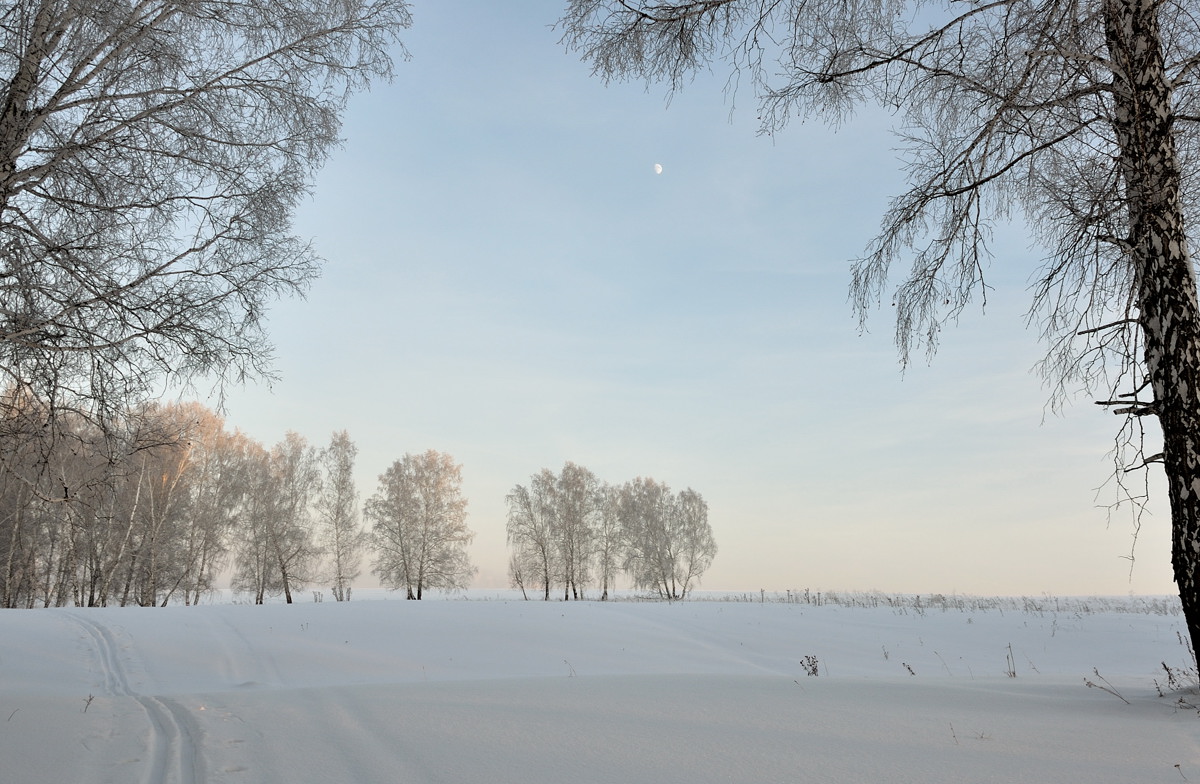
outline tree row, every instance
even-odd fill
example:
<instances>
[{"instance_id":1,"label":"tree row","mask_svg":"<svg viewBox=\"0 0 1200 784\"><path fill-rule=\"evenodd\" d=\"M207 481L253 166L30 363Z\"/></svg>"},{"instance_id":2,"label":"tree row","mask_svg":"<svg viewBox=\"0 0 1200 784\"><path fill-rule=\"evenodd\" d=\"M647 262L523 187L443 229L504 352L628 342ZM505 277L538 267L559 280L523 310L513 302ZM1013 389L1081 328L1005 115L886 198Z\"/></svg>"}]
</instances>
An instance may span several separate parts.
<instances>
[{"instance_id":1,"label":"tree row","mask_svg":"<svg viewBox=\"0 0 1200 784\"><path fill-rule=\"evenodd\" d=\"M84 418L60 412L55 417L68 426L44 428L48 412L36 401L5 400L0 436L0 607L194 604L216 587L218 578L228 574L233 588L260 603L274 595L292 603L295 592L309 586L329 586L336 600L348 600L366 554L373 555L373 570L382 584L418 599L427 588L465 588L474 572L465 551L473 535L466 526L460 467L448 456L435 452L403 456L380 477L380 486L361 510L353 472L358 449L345 432L334 433L327 447L318 449L294 432L269 449L238 431L227 431L221 418L199 404L150 405L127 414L102 431Z\"/></svg>"},{"instance_id":2,"label":"tree row","mask_svg":"<svg viewBox=\"0 0 1200 784\"><path fill-rule=\"evenodd\" d=\"M259 603L279 595L290 603L297 592L311 587L328 588L337 601L348 600L366 562L382 586L420 600L429 589L466 589L476 571L466 551L474 536L467 524L460 466L448 455L434 451L402 456L381 473L375 493L362 502L354 479L357 447L344 430L319 449L293 431L270 448L227 426L221 417L198 403L150 404L110 419L104 429L69 411L53 411L33 396L8 393L0 405L0 607L196 604L227 578L232 588ZM510 577L517 588L539 587L545 599L560 585L565 598L578 598L594 580L606 599L616 573L626 571L634 585L669 599L682 598L711 562L715 549L703 499L690 489L674 495L666 485L640 478L619 487L599 483L591 472L568 462L558 476L545 469L509 495Z\"/></svg>"},{"instance_id":3,"label":"tree row","mask_svg":"<svg viewBox=\"0 0 1200 784\"><path fill-rule=\"evenodd\" d=\"M689 488L674 494L667 485L648 478L637 478L618 486L602 482L589 470L568 461L557 475L546 468L531 477L528 485L516 485L508 496L507 540L511 548L509 570L511 582L528 597L527 589L535 589L547 600L554 590L561 590L563 599L581 599L585 585L598 584L602 599L607 599L617 573L624 572L636 588L653 591L662 599L682 600L715 558L716 546L707 517L707 505L699 493Z\"/></svg>"}]
</instances>

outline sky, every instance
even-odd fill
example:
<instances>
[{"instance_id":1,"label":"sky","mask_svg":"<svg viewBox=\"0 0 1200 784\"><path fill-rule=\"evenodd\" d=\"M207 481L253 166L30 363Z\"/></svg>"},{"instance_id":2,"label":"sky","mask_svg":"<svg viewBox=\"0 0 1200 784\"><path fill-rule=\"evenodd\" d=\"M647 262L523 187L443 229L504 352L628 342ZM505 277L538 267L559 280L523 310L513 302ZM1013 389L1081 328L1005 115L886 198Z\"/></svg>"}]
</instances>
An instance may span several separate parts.
<instances>
[{"instance_id":1,"label":"sky","mask_svg":"<svg viewBox=\"0 0 1200 784\"><path fill-rule=\"evenodd\" d=\"M944 335L937 357L900 369L887 300L861 331L847 299L850 260L861 254L905 180L888 116L868 109L838 128L799 119L773 137L759 135L753 95L725 93L726 74L714 68L671 97L662 85L606 84L559 44L557 0L502 4L484 0L417 0L394 81L353 97L345 116L344 143L320 172L294 223L327 262L307 298L278 302L269 315L278 382L228 390L226 422L269 446L293 429L319 447L344 428L359 447L358 476L363 499L376 490L379 474L407 452L446 451L462 465L478 588L507 586L504 496L541 469L575 462L612 484L643 476L702 493L719 551L701 586L718 590L830 589L983 594L1173 594L1169 561L1169 515L1161 488L1142 523L1131 571L1132 520L1108 515L1111 449L1119 420L1083 398L1060 416L1046 411L1048 392L1031 369L1042 354L1036 329L1026 326L1030 279L1041 256L1016 226L997 233L987 308L973 307Z\"/></svg>"}]
</instances>

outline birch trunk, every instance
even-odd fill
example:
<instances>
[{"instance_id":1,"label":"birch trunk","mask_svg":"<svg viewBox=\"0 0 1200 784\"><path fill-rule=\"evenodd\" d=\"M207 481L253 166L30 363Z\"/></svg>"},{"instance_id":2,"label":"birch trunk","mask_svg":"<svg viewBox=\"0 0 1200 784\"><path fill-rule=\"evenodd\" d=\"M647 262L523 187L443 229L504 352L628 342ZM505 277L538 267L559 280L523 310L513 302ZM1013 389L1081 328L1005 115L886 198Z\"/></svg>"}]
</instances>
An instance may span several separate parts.
<instances>
[{"instance_id":1,"label":"birch trunk","mask_svg":"<svg viewBox=\"0 0 1200 784\"><path fill-rule=\"evenodd\" d=\"M1134 414L1157 414L1163 434L1163 454L1172 518L1172 564L1193 649L1200 650L1200 594L1197 583L1200 560L1200 336L1196 278L1187 245L1184 214L1180 196L1181 177L1173 133L1174 111L1170 83L1164 70L1163 45L1158 22L1159 5L1151 0L1105 0L1104 8L1108 51L1113 64L1114 129L1120 150L1120 166L1124 182L1129 224L1128 248L1135 273L1146 369L1154 400L1143 407L1135 404Z\"/></svg>"}]
</instances>

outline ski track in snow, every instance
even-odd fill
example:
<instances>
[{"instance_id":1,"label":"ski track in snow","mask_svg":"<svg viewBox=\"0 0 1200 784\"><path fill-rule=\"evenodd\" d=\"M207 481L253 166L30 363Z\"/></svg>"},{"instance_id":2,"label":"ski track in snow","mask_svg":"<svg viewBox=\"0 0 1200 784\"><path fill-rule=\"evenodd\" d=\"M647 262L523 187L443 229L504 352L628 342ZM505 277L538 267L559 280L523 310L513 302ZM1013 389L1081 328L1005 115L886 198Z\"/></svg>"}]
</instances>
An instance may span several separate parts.
<instances>
[{"instance_id":1,"label":"ski track in snow","mask_svg":"<svg viewBox=\"0 0 1200 784\"><path fill-rule=\"evenodd\" d=\"M222 655L227 665L227 672L235 679L238 689L263 685L278 686L282 684L283 680L274 656L269 653L264 654L255 650L254 646L239 627L229 618L223 615L220 619L222 625L219 629L211 620L212 636L222 647ZM241 656L235 651L229 641L231 637L237 641Z\"/></svg>"},{"instance_id":2,"label":"ski track in snow","mask_svg":"<svg viewBox=\"0 0 1200 784\"><path fill-rule=\"evenodd\" d=\"M120 652L121 646L112 630L86 615L86 611L69 613L68 617L82 629L96 651L107 697L134 699L146 714L151 729L148 746L150 765L140 780L146 784L199 784L206 780L202 756L199 752L202 734L199 727L185 707L177 702L165 697L141 694L133 686Z\"/></svg>"}]
</instances>

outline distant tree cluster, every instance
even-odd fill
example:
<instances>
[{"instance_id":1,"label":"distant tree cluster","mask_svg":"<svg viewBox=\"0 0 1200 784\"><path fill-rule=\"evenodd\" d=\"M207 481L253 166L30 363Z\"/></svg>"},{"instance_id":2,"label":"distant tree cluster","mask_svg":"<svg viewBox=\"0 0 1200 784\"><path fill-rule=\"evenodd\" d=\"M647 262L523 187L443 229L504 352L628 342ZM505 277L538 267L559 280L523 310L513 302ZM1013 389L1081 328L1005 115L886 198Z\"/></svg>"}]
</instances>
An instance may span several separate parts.
<instances>
[{"instance_id":1,"label":"distant tree cluster","mask_svg":"<svg viewBox=\"0 0 1200 784\"><path fill-rule=\"evenodd\" d=\"M626 573L636 588L654 591L659 597L670 600L683 599L715 558L716 546L707 517L707 505L699 493L689 488L675 495L667 485L648 478L637 478L617 487L600 481L591 471L568 461L558 475L546 468L531 477L528 485L517 485L508 495L507 539L510 546L509 572L512 585L528 597L527 589L538 590L547 601L560 588L564 600L581 599L586 586L598 585L602 600L607 599L617 573Z\"/></svg>"},{"instance_id":2,"label":"distant tree cluster","mask_svg":"<svg viewBox=\"0 0 1200 784\"><path fill-rule=\"evenodd\" d=\"M367 514L377 524L373 537L364 532L353 474L357 449L345 431L334 433L328 446L320 450L294 432L269 449L236 430L229 433L222 418L199 404L145 405L100 429L84 417L58 411L57 420L70 426L48 428L44 401L10 394L0 407L7 415L0 419L0 607L194 604L215 587L217 577L232 568L232 586L262 604L266 597L283 595L289 603L298 589L327 584L338 601L348 600L365 555L373 547L377 555L376 570L385 584L406 585L409 577L385 544L394 538L406 544L417 568L410 595L419 599L423 587L462 587L473 572L463 549L471 537L465 526L458 469L446 455L407 456L381 478L381 491L367 503ZM435 464L434 480L416 485L417 504L400 504L385 515L379 498L388 495L396 466L424 466L427 459Z\"/></svg>"}]
</instances>

